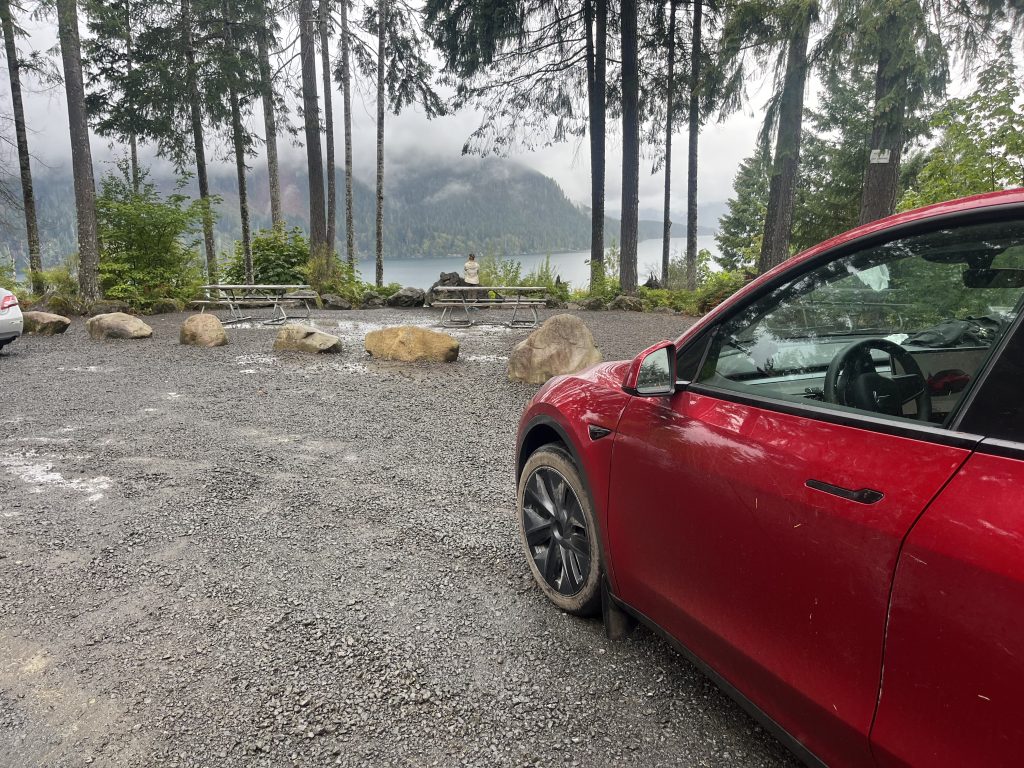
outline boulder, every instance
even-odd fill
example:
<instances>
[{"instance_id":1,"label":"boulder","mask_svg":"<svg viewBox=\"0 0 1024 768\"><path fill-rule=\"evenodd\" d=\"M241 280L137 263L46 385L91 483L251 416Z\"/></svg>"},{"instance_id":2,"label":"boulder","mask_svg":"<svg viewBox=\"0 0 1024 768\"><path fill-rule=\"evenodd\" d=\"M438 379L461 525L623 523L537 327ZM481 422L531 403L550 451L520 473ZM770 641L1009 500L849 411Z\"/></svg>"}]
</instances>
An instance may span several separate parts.
<instances>
[{"instance_id":1,"label":"boulder","mask_svg":"<svg viewBox=\"0 0 1024 768\"><path fill-rule=\"evenodd\" d=\"M596 311L604 310L606 307L605 301L599 297L590 297L582 301L580 305L583 310Z\"/></svg>"},{"instance_id":2,"label":"boulder","mask_svg":"<svg viewBox=\"0 0 1024 768\"><path fill-rule=\"evenodd\" d=\"M388 298L386 302L389 307L411 308L423 306L425 299L425 293L421 289L410 287L404 287Z\"/></svg>"},{"instance_id":3,"label":"boulder","mask_svg":"<svg viewBox=\"0 0 1024 768\"><path fill-rule=\"evenodd\" d=\"M401 326L372 331L366 335L364 345L367 352L375 358L386 360L396 360L406 362L428 361L445 362L454 362L458 357L460 346L458 341L446 334L414 326Z\"/></svg>"},{"instance_id":4,"label":"boulder","mask_svg":"<svg viewBox=\"0 0 1024 768\"><path fill-rule=\"evenodd\" d=\"M51 336L64 333L70 325L71 321L68 317L41 311L25 311L23 315L23 329L25 333L46 336Z\"/></svg>"},{"instance_id":5,"label":"boulder","mask_svg":"<svg viewBox=\"0 0 1024 768\"><path fill-rule=\"evenodd\" d=\"M432 304L435 298L435 289L440 286L449 286L453 287L468 286L460 273L456 272L441 272L439 280L435 282L427 292L425 296L425 304L428 305Z\"/></svg>"},{"instance_id":6,"label":"boulder","mask_svg":"<svg viewBox=\"0 0 1024 768\"><path fill-rule=\"evenodd\" d=\"M511 380L534 384L542 384L553 376L577 372L601 361L601 352L596 348L591 332L581 320L573 315L559 314L550 318L513 349L508 362L508 373Z\"/></svg>"},{"instance_id":7,"label":"boulder","mask_svg":"<svg viewBox=\"0 0 1024 768\"><path fill-rule=\"evenodd\" d=\"M568 307L567 303L563 301L559 298L551 294L545 294L544 298L546 308L561 309L565 309Z\"/></svg>"},{"instance_id":8,"label":"boulder","mask_svg":"<svg viewBox=\"0 0 1024 768\"><path fill-rule=\"evenodd\" d=\"M325 309L332 310L352 310L352 304L346 299L340 296L333 294L326 294L321 297L321 300Z\"/></svg>"},{"instance_id":9,"label":"boulder","mask_svg":"<svg viewBox=\"0 0 1024 768\"><path fill-rule=\"evenodd\" d=\"M137 317L121 312L115 312L96 315L86 320L86 328L91 338L96 339L110 338L115 339L130 339L147 338L152 336L152 328Z\"/></svg>"},{"instance_id":10,"label":"boulder","mask_svg":"<svg viewBox=\"0 0 1024 768\"><path fill-rule=\"evenodd\" d=\"M618 295L608 305L608 310L613 310L639 312L643 312L643 303L639 298L625 295Z\"/></svg>"},{"instance_id":11,"label":"boulder","mask_svg":"<svg viewBox=\"0 0 1024 768\"><path fill-rule=\"evenodd\" d=\"M341 351L341 341L338 337L318 331L314 328L298 324L287 324L280 329L273 346L274 351L294 351L312 353L336 353Z\"/></svg>"},{"instance_id":12,"label":"boulder","mask_svg":"<svg viewBox=\"0 0 1024 768\"><path fill-rule=\"evenodd\" d=\"M91 316L96 316L104 314L127 314L131 312L131 308L129 304L123 301L110 299L101 299L92 303L89 308L87 313Z\"/></svg>"},{"instance_id":13,"label":"boulder","mask_svg":"<svg viewBox=\"0 0 1024 768\"><path fill-rule=\"evenodd\" d=\"M154 301L150 308L149 313L154 315L161 314L173 313L182 311L184 307L182 303L173 298L159 298Z\"/></svg>"},{"instance_id":14,"label":"boulder","mask_svg":"<svg viewBox=\"0 0 1024 768\"><path fill-rule=\"evenodd\" d=\"M228 341L226 333L220 320L215 315L202 313L189 316L181 327L179 336L180 344L209 348L226 345Z\"/></svg>"},{"instance_id":15,"label":"boulder","mask_svg":"<svg viewBox=\"0 0 1024 768\"><path fill-rule=\"evenodd\" d=\"M384 299L378 294L372 291L367 291L362 294L360 305L362 309L371 309L380 308L385 305Z\"/></svg>"}]
</instances>

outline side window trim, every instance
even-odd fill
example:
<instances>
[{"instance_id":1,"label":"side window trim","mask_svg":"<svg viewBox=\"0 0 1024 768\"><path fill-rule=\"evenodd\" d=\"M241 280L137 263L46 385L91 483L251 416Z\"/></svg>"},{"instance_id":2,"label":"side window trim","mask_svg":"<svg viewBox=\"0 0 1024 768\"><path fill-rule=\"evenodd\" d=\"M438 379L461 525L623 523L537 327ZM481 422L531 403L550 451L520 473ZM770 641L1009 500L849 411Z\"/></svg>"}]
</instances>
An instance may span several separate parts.
<instances>
[{"instance_id":1,"label":"side window trim","mask_svg":"<svg viewBox=\"0 0 1024 768\"><path fill-rule=\"evenodd\" d=\"M734 402L766 410L864 430L972 450L982 443L983 436L916 421L887 419L876 417L866 412L821 407L808 403L778 399L719 387L704 383L692 383L686 387L686 391L729 402Z\"/></svg>"}]
</instances>

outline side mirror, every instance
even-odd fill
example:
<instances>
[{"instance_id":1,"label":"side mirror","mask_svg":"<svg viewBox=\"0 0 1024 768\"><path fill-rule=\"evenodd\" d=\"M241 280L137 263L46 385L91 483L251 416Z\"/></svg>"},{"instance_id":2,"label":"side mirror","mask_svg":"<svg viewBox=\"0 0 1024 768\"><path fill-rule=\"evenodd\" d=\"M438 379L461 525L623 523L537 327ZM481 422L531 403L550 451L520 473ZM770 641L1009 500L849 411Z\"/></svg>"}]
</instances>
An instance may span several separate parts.
<instances>
[{"instance_id":1,"label":"side mirror","mask_svg":"<svg viewBox=\"0 0 1024 768\"><path fill-rule=\"evenodd\" d=\"M673 395L676 390L676 348L672 342L663 341L640 353L632 362L624 382L624 389L632 395L650 397Z\"/></svg>"}]
</instances>

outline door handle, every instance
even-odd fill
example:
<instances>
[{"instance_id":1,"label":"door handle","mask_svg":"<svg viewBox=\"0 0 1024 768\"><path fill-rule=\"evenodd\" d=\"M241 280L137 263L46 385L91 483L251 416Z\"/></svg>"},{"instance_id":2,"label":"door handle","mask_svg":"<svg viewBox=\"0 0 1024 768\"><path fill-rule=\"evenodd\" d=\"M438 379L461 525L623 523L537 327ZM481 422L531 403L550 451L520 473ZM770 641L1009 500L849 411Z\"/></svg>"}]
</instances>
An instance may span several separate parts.
<instances>
[{"instance_id":1,"label":"door handle","mask_svg":"<svg viewBox=\"0 0 1024 768\"><path fill-rule=\"evenodd\" d=\"M804 484L809 488L833 495L848 500L867 505L875 504L884 498L884 493L873 489L865 488L853 490L814 479L810 479Z\"/></svg>"}]
</instances>

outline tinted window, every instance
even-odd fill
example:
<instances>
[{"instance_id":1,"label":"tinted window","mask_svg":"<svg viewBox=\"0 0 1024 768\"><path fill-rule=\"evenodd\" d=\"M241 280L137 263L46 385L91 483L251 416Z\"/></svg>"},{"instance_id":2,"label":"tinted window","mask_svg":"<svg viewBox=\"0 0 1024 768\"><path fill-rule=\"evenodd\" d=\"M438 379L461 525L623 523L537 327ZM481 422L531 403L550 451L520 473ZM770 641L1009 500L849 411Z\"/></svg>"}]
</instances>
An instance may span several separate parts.
<instances>
[{"instance_id":1,"label":"tinted window","mask_svg":"<svg viewBox=\"0 0 1024 768\"><path fill-rule=\"evenodd\" d=\"M921 419L944 425L1019 311L1024 288L1024 220L946 229L891 242L842 257L793 278L722 324L698 379L701 383L771 398L805 401L897 418Z\"/></svg>"}]
</instances>

